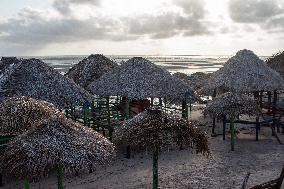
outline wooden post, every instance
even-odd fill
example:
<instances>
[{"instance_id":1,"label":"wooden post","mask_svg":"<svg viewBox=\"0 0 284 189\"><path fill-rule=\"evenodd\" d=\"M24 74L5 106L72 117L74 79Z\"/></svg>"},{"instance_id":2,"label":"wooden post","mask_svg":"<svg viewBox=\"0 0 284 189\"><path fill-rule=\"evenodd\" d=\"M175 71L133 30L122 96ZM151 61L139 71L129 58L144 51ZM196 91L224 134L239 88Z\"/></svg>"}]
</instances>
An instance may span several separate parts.
<instances>
[{"instance_id":1,"label":"wooden post","mask_svg":"<svg viewBox=\"0 0 284 189\"><path fill-rule=\"evenodd\" d=\"M130 98L126 97L125 106L125 120L128 120L129 118L129 99ZM126 158L128 158L129 159L131 155L130 156L131 150L129 144L126 149Z\"/></svg>"},{"instance_id":2,"label":"wooden post","mask_svg":"<svg viewBox=\"0 0 284 189\"><path fill-rule=\"evenodd\" d=\"M3 178L1 172L0 174L0 187L4 186L3 185Z\"/></svg>"},{"instance_id":3,"label":"wooden post","mask_svg":"<svg viewBox=\"0 0 284 189\"><path fill-rule=\"evenodd\" d=\"M154 99L155 98L151 97L151 107L153 107L154 103Z\"/></svg>"},{"instance_id":4,"label":"wooden post","mask_svg":"<svg viewBox=\"0 0 284 189\"><path fill-rule=\"evenodd\" d=\"M162 107L162 98L159 98L159 106Z\"/></svg>"},{"instance_id":5,"label":"wooden post","mask_svg":"<svg viewBox=\"0 0 284 189\"><path fill-rule=\"evenodd\" d=\"M277 108L276 110L277 100L277 90L274 90L273 95L273 105L272 109L273 113L273 118L277 117L276 116L276 112Z\"/></svg>"},{"instance_id":6,"label":"wooden post","mask_svg":"<svg viewBox=\"0 0 284 189\"><path fill-rule=\"evenodd\" d=\"M64 188L63 185L63 170L61 166L58 166L57 169L57 177L58 185L58 189L63 189Z\"/></svg>"},{"instance_id":7,"label":"wooden post","mask_svg":"<svg viewBox=\"0 0 284 189\"><path fill-rule=\"evenodd\" d=\"M88 115L90 106L89 102L85 102L83 105L83 120L84 126L88 127L86 126L88 126L88 120L89 122L88 117Z\"/></svg>"},{"instance_id":8,"label":"wooden post","mask_svg":"<svg viewBox=\"0 0 284 189\"><path fill-rule=\"evenodd\" d=\"M107 117L108 129L109 139L112 140L112 135L113 129L111 127L110 110L109 99L109 97L106 97L107 103L106 101L107 111Z\"/></svg>"},{"instance_id":9,"label":"wooden post","mask_svg":"<svg viewBox=\"0 0 284 189\"><path fill-rule=\"evenodd\" d=\"M271 91L268 91L268 113L272 112L271 111Z\"/></svg>"},{"instance_id":10,"label":"wooden post","mask_svg":"<svg viewBox=\"0 0 284 189\"><path fill-rule=\"evenodd\" d=\"M215 136L215 131L216 123L216 119L217 118L213 117L212 130L212 135Z\"/></svg>"},{"instance_id":11,"label":"wooden post","mask_svg":"<svg viewBox=\"0 0 284 189\"><path fill-rule=\"evenodd\" d=\"M256 141L260 140L259 139L258 134L259 134L260 126L259 121L259 117L256 117Z\"/></svg>"},{"instance_id":12,"label":"wooden post","mask_svg":"<svg viewBox=\"0 0 284 189\"><path fill-rule=\"evenodd\" d=\"M235 132L234 121L232 120L230 121L230 125L231 139L231 150L234 151L235 147L234 148L235 144Z\"/></svg>"},{"instance_id":13,"label":"wooden post","mask_svg":"<svg viewBox=\"0 0 284 189\"><path fill-rule=\"evenodd\" d=\"M130 98L126 97L125 106L125 120L128 120L129 118L130 111L129 106L129 99Z\"/></svg>"},{"instance_id":14,"label":"wooden post","mask_svg":"<svg viewBox=\"0 0 284 189\"><path fill-rule=\"evenodd\" d=\"M192 107L191 98L189 96L189 107L190 111L189 109L190 113L192 111Z\"/></svg>"},{"instance_id":15,"label":"wooden post","mask_svg":"<svg viewBox=\"0 0 284 189\"><path fill-rule=\"evenodd\" d=\"M25 178L24 181L24 189L30 189L30 187L29 182L27 178Z\"/></svg>"},{"instance_id":16,"label":"wooden post","mask_svg":"<svg viewBox=\"0 0 284 189\"><path fill-rule=\"evenodd\" d=\"M188 96L186 93L185 98L185 107L184 112L185 114L185 118L188 119L188 112L189 114L188 109Z\"/></svg>"},{"instance_id":17,"label":"wooden post","mask_svg":"<svg viewBox=\"0 0 284 189\"><path fill-rule=\"evenodd\" d=\"M223 140L225 140L225 138L226 132L225 134L226 130L226 116L224 116L223 119Z\"/></svg>"},{"instance_id":18,"label":"wooden post","mask_svg":"<svg viewBox=\"0 0 284 189\"><path fill-rule=\"evenodd\" d=\"M259 102L260 106L261 110L263 105L262 99L263 97L263 91L261 91L260 94Z\"/></svg>"},{"instance_id":19,"label":"wooden post","mask_svg":"<svg viewBox=\"0 0 284 189\"><path fill-rule=\"evenodd\" d=\"M153 154L153 166L152 170L153 168L152 172L153 170L153 189L158 189L158 149L154 149Z\"/></svg>"}]
</instances>

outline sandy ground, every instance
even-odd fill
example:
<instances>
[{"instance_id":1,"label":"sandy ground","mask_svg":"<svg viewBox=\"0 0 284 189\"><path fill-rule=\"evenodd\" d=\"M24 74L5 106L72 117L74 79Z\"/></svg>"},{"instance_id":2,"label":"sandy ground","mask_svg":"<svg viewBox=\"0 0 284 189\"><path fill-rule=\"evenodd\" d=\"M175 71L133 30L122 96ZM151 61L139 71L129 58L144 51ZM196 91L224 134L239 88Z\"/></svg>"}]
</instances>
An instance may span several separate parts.
<instances>
[{"instance_id":1,"label":"sandy ground","mask_svg":"<svg viewBox=\"0 0 284 189\"><path fill-rule=\"evenodd\" d=\"M199 154L197 155L193 152L189 150L183 150L171 149L160 154L159 161L159 188L167 188L172 189L177 188L184 189L195 188L226 189L233 188L240 189L247 172L251 173L248 182L248 188L255 185L277 178L280 174L284 161L284 145L280 145L271 134L271 128L261 128L259 141L255 141L254 129L248 126L238 125L237 127L240 132L237 136L236 148L234 152L230 151L230 141L228 133L225 141L222 140L222 136L213 137L209 136L211 156L207 158ZM76 189L82 188L87 189L128 189L151 188L152 178L152 160L151 154L142 153L136 154L130 159L125 159L123 153L118 153L117 158L108 167L99 167L92 174L84 173L77 177L65 176L64 181L65 188ZM39 182L31 184L31 189L36 188L44 188L49 189L57 188L57 181L54 173L48 178L44 179ZM210 126L211 121L200 116L200 111L196 111L190 114L191 119L196 119L208 124L205 129L210 133ZM14 189L23 188L23 181L6 180L4 188ZM221 133L221 125L216 128L217 133ZM279 133L280 138L284 143L284 135Z\"/></svg>"}]
</instances>

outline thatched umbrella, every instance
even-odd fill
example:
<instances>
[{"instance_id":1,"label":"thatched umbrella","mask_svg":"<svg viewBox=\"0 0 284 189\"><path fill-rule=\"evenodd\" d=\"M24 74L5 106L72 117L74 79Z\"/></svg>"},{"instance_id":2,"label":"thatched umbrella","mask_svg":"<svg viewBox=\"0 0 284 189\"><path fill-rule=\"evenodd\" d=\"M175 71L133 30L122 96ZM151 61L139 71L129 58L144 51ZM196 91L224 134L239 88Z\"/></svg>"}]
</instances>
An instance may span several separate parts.
<instances>
[{"instance_id":1,"label":"thatched umbrella","mask_svg":"<svg viewBox=\"0 0 284 189\"><path fill-rule=\"evenodd\" d=\"M2 57L0 64L0 102L4 97L21 96L26 96L50 102L60 108L64 108L68 107L72 105L76 105L83 101L89 101L93 98L89 93L82 88L78 86L75 82L70 79L65 77L51 67L46 64L40 60L36 59L28 59L6 58Z\"/></svg>"},{"instance_id":2,"label":"thatched umbrella","mask_svg":"<svg viewBox=\"0 0 284 189\"><path fill-rule=\"evenodd\" d=\"M93 54L86 58L85 58L77 64L72 67L67 73L66 76L71 79L75 81L75 83L76 83L84 88L85 88L92 82L98 79L104 74L108 72L118 65L113 61L103 55L99 54L95 54L94 56Z\"/></svg>"},{"instance_id":3,"label":"thatched umbrella","mask_svg":"<svg viewBox=\"0 0 284 189\"><path fill-rule=\"evenodd\" d=\"M37 100L27 97L12 97L4 100L0 105L0 136L9 135L18 135L22 133L31 127L37 122L51 117L64 117L64 114L57 109L54 105L50 103L45 101Z\"/></svg>"},{"instance_id":4,"label":"thatched umbrella","mask_svg":"<svg viewBox=\"0 0 284 189\"><path fill-rule=\"evenodd\" d=\"M119 128L115 130L115 134L114 141L118 143L122 143L149 149L153 152L153 188L158 188L158 153L166 146L173 142L179 146L188 147L195 149L197 153L209 154L208 144L208 140L205 134L200 129L194 128L194 124L187 121L187 120L177 117L171 116L162 112L163 111L155 109L153 110L147 110L139 114L133 118L127 121Z\"/></svg>"},{"instance_id":5,"label":"thatched umbrella","mask_svg":"<svg viewBox=\"0 0 284 189\"><path fill-rule=\"evenodd\" d=\"M81 170L88 169L97 164L104 164L109 162L114 155L115 149L112 143L100 134L79 124L65 118L51 118L41 122L37 125L21 135L17 136L14 140L9 143L1 159L1 162L6 162L1 164L2 171L9 175L21 178L26 178L32 181L48 175L52 169L58 169L59 171L73 173ZM59 183L61 188L63 183Z\"/></svg>"},{"instance_id":6,"label":"thatched umbrella","mask_svg":"<svg viewBox=\"0 0 284 189\"><path fill-rule=\"evenodd\" d=\"M174 77L166 70L158 66L146 59L139 57L135 57L123 63L121 66L115 68L109 72L105 74L99 79L90 84L88 88L94 94L105 96L116 96L116 95L129 97L131 99L144 99L148 97L184 97L186 92L192 94L191 88L182 81Z\"/></svg>"},{"instance_id":7,"label":"thatched umbrella","mask_svg":"<svg viewBox=\"0 0 284 189\"><path fill-rule=\"evenodd\" d=\"M211 74L209 73L198 72L194 73L189 76L184 73L178 72L177 72L172 75L182 80L188 84L196 91L203 87L206 84L207 78L208 80Z\"/></svg>"},{"instance_id":8,"label":"thatched umbrella","mask_svg":"<svg viewBox=\"0 0 284 189\"><path fill-rule=\"evenodd\" d=\"M252 51L244 49L246 50L238 51L236 55L231 58L226 62L222 68L212 74L212 75L208 80L207 84L205 87L206 90L211 90L221 88L225 89L229 91L251 92L258 91L271 91L284 88L284 81L278 73L272 69L267 66L263 60L262 60L256 55Z\"/></svg>"},{"instance_id":9,"label":"thatched umbrella","mask_svg":"<svg viewBox=\"0 0 284 189\"><path fill-rule=\"evenodd\" d=\"M271 57L266 60L267 65L271 68L278 72L282 77L283 79L284 77L284 51L277 53Z\"/></svg>"},{"instance_id":10,"label":"thatched umbrella","mask_svg":"<svg viewBox=\"0 0 284 189\"><path fill-rule=\"evenodd\" d=\"M251 116L260 114L260 109L256 102L251 98L247 96L244 95L227 92L217 97L212 101L207 104L205 109L204 111L205 115L208 114L213 117L216 117L221 119L225 118L230 120L231 140L231 149L234 150L235 136L234 122L239 116L243 115L247 115Z\"/></svg>"}]
</instances>

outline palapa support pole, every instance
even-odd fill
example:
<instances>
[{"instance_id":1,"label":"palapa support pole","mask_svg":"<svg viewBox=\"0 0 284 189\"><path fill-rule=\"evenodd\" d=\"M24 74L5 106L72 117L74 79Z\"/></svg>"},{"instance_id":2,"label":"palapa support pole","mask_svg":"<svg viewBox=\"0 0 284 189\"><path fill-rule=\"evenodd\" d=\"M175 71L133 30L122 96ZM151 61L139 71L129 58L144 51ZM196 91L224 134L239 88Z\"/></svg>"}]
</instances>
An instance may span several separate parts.
<instances>
[{"instance_id":1,"label":"palapa support pole","mask_svg":"<svg viewBox=\"0 0 284 189\"><path fill-rule=\"evenodd\" d=\"M151 107L153 107L154 103L154 99L155 98L151 97Z\"/></svg>"},{"instance_id":2,"label":"palapa support pole","mask_svg":"<svg viewBox=\"0 0 284 189\"><path fill-rule=\"evenodd\" d=\"M125 120L128 120L129 118L130 111L129 106L129 99L130 98L126 97L125 104Z\"/></svg>"},{"instance_id":3,"label":"palapa support pole","mask_svg":"<svg viewBox=\"0 0 284 189\"><path fill-rule=\"evenodd\" d=\"M125 104L125 120L128 120L129 118L129 99L130 98L126 97ZM129 144L126 149L126 158L130 159L131 153L130 155L131 151Z\"/></svg>"},{"instance_id":4,"label":"palapa support pole","mask_svg":"<svg viewBox=\"0 0 284 189\"><path fill-rule=\"evenodd\" d=\"M226 116L224 116L223 119L223 134L222 132L223 136L223 140L225 140L226 130Z\"/></svg>"},{"instance_id":5,"label":"palapa support pole","mask_svg":"<svg viewBox=\"0 0 284 189\"><path fill-rule=\"evenodd\" d=\"M271 111L271 91L268 91L267 95L268 93L268 113L272 112Z\"/></svg>"},{"instance_id":6,"label":"palapa support pole","mask_svg":"<svg viewBox=\"0 0 284 189\"><path fill-rule=\"evenodd\" d=\"M235 147L235 142L236 138L235 140L236 137L235 136L236 132L235 131L234 120L230 120L230 126L231 140L231 150L234 151Z\"/></svg>"},{"instance_id":7,"label":"palapa support pole","mask_svg":"<svg viewBox=\"0 0 284 189\"><path fill-rule=\"evenodd\" d=\"M273 105L272 109L273 113L273 118L277 117L276 116L276 112L277 98L277 90L274 90L273 95ZM277 132L279 132L278 129Z\"/></svg>"},{"instance_id":8,"label":"palapa support pole","mask_svg":"<svg viewBox=\"0 0 284 189\"><path fill-rule=\"evenodd\" d=\"M263 91L261 91L260 94L259 102L260 106L261 110L263 106L263 100L262 102L263 95Z\"/></svg>"},{"instance_id":9,"label":"palapa support pole","mask_svg":"<svg viewBox=\"0 0 284 189\"><path fill-rule=\"evenodd\" d=\"M258 138L260 128L259 117L256 117L256 141L260 140L259 139L259 136Z\"/></svg>"},{"instance_id":10,"label":"palapa support pole","mask_svg":"<svg viewBox=\"0 0 284 189\"><path fill-rule=\"evenodd\" d=\"M216 123L216 119L217 118L213 117L212 126L212 136L215 136L216 135L215 131Z\"/></svg>"},{"instance_id":11,"label":"palapa support pole","mask_svg":"<svg viewBox=\"0 0 284 189\"><path fill-rule=\"evenodd\" d=\"M57 169L57 177L58 185L58 189L63 189L64 188L63 185L63 171L62 166L58 166Z\"/></svg>"},{"instance_id":12,"label":"palapa support pole","mask_svg":"<svg viewBox=\"0 0 284 189\"><path fill-rule=\"evenodd\" d=\"M0 187L3 187L3 177L1 173L0 174Z\"/></svg>"},{"instance_id":13,"label":"palapa support pole","mask_svg":"<svg viewBox=\"0 0 284 189\"><path fill-rule=\"evenodd\" d=\"M27 178L25 178L24 181L24 189L30 189L30 187L29 182Z\"/></svg>"},{"instance_id":14,"label":"palapa support pole","mask_svg":"<svg viewBox=\"0 0 284 189\"><path fill-rule=\"evenodd\" d=\"M83 118L84 126L88 126L88 117L87 112L88 114L87 110L89 109L88 103L86 101L83 105Z\"/></svg>"},{"instance_id":15,"label":"palapa support pole","mask_svg":"<svg viewBox=\"0 0 284 189\"><path fill-rule=\"evenodd\" d=\"M188 94L186 94L185 97L185 109L184 110L185 118L188 119L188 112L189 114L188 107L188 102L189 98L188 100Z\"/></svg>"},{"instance_id":16,"label":"palapa support pole","mask_svg":"<svg viewBox=\"0 0 284 189\"><path fill-rule=\"evenodd\" d=\"M189 111L191 112L192 111L192 107L191 98L189 96Z\"/></svg>"},{"instance_id":17,"label":"palapa support pole","mask_svg":"<svg viewBox=\"0 0 284 189\"><path fill-rule=\"evenodd\" d=\"M106 101L107 111L107 117L108 129L109 139L112 140L112 135L113 129L111 127L110 110L109 97L106 97L107 103Z\"/></svg>"},{"instance_id":18,"label":"palapa support pole","mask_svg":"<svg viewBox=\"0 0 284 189\"><path fill-rule=\"evenodd\" d=\"M158 153L159 153L157 148L155 148L153 152L153 169L152 167L153 175L153 189L158 189Z\"/></svg>"},{"instance_id":19,"label":"palapa support pole","mask_svg":"<svg viewBox=\"0 0 284 189\"><path fill-rule=\"evenodd\" d=\"M162 98L159 98L159 106L162 107Z\"/></svg>"}]
</instances>

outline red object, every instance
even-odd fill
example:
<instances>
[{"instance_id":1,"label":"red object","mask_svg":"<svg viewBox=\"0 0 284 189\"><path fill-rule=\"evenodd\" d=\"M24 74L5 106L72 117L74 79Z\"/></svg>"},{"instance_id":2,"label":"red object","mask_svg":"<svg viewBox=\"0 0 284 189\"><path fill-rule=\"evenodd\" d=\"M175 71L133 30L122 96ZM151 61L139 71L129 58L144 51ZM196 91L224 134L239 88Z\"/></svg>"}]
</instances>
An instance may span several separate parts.
<instances>
[{"instance_id":1,"label":"red object","mask_svg":"<svg viewBox=\"0 0 284 189\"><path fill-rule=\"evenodd\" d=\"M129 103L129 107L131 115L132 114L134 113L135 115L142 112L148 108L150 107L150 100L146 99L142 99L144 100L131 100ZM126 97L122 97L121 108L121 113L124 114L125 110L126 101Z\"/></svg>"}]
</instances>

